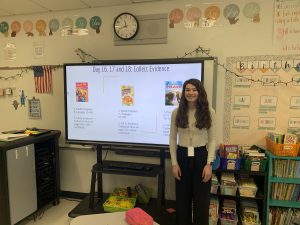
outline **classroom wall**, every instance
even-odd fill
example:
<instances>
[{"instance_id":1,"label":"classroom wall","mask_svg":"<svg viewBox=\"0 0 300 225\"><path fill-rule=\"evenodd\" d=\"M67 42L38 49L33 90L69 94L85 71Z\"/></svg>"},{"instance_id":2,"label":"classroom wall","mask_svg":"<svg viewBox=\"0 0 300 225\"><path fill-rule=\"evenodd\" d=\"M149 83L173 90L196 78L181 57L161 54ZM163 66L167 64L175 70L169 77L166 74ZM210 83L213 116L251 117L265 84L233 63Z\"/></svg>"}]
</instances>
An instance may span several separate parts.
<instances>
[{"instance_id":1,"label":"classroom wall","mask_svg":"<svg viewBox=\"0 0 300 225\"><path fill-rule=\"evenodd\" d=\"M220 21L214 26L209 27L185 28L184 23L178 24L172 29L168 28L167 44L158 44L114 46L112 25L114 17L122 12L127 11L137 15L168 13L175 8L187 9L186 4L198 5L203 8L215 2L222 10L226 4L235 3L242 7L249 1L210 1L206 4L201 1L184 1L178 0L169 2L146 3L129 6L122 6L99 8L85 10L33 15L5 17L0 19L12 22L14 20L24 21L27 19L36 20L40 18L47 19L54 17L62 19L67 15L73 18L80 16L90 17L96 15L100 16L103 22L100 34L96 34L93 29L88 36L71 36L63 37L58 34L44 37L28 37L22 32L14 38L0 35L1 52L7 43L14 43L16 47L16 60L7 60L4 53L0 55L0 76L9 77L17 74L21 71L17 69L3 69L3 67L19 67L37 65L60 65L71 62L81 62L80 58L74 51L79 48L99 59L127 59L150 58L170 58L181 57L200 46L210 50L210 55L218 58L218 63L226 65L226 57L239 56L295 54L295 50L284 50L273 45L273 1L267 0L256 1L260 4L260 22L254 23L251 19L243 17L241 12L239 21L231 26L221 13ZM89 192L91 166L96 162L96 152L84 146L68 146L64 141L64 113L63 90L63 68L58 68L53 74L53 94L37 94L34 90L34 83L32 69L22 73L22 76L14 79L0 80L0 88L13 88L14 95L0 97L0 130L23 129L27 127L35 127L62 130L62 135L60 141L61 148L60 153L61 190L85 193ZM224 96L231 93L225 93L225 71L220 65L217 70L216 89L217 135L217 143L223 143L223 114ZM156 189L156 179L104 174L104 191L109 192L116 186L123 186L134 185L141 182ZM24 90L26 98L31 100L33 96L41 101L42 119L28 119L28 105L20 107L16 111L12 104L13 100L19 100L20 90ZM171 166L168 159L166 165L166 199L174 199L174 181L171 175ZM118 156L109 152L107 156L109 160L118 159L135 161L158 162L158 159L128 156ZM45 49L44 58L35 58L33 52L33 46L42 44ZM198 53L192 56L203 56Z\"/></svg>"}]
</instances>

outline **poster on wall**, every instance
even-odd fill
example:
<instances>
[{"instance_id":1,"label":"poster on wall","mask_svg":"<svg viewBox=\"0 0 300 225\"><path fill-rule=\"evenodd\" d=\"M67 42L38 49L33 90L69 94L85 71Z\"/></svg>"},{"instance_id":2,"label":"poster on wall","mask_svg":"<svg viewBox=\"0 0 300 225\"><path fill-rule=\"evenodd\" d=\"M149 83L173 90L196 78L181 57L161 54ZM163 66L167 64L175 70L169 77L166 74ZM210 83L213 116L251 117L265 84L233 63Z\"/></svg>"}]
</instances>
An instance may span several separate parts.
<instances>
[{"instance_id":1,"label":"poster on wall","mask_svg":"<svg viewBox=\"0 0 300 225\"><path fill-rule=\"evenodd\" d=\"M28 100L29 108L29 116L30 118L39 119L41 118L41 109L40 100L35 98L34 96L33 98Z\"/></svg>"},{"instance_id":2,"label":"poster on wall","mask_svg":"<svg viewBox=\"0 0 300 225\"><path fill-rule=\"evenodd\" d=\"M225 115L224 120L224 143L253 145L251 144L265 145L265 138L269 132L288 133L300 132L300 55L287 55L285 56L260 56L238 57L231 57L227 59L227 69L233 73L228 73L226 77L225 92L226 92L224 106Z\"/></svg>"},{"instance_id":3,"label":"poster on wall","mask_svg":"<svg viewBox=\"0 0 300 225\"><path fill-rule=\"evenodd\" d=\"M273 41L275 46L283 51L295 52L299 52L300 46L300 29L299 25L300 17L300 5L298 0L288 0L282 1L276 0L274 10L274 20L273 22L274 26Z\"/></svg>"}]
</instances>

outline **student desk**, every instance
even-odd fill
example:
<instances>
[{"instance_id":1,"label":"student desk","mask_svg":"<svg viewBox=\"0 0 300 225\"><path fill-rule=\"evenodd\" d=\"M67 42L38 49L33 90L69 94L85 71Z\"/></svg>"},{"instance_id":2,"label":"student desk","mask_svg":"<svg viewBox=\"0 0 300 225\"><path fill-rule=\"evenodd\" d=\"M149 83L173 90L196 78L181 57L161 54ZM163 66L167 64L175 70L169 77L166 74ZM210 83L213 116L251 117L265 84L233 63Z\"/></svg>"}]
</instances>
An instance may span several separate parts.
<instances>
[{"instance_id":1,"label":"student desk","mask_svg":"<svg viewBox=\"0 0 300 225\"><path fill-rule=\"evenodd\" d=\"M128 224L125 219L125 212L115 212L113 213L103 213L99 214L87 215L79 216L71 220L70 225L128 225ZM153 225L159 225L158 223L154 222Z\"/></svg>"}]
</instances>

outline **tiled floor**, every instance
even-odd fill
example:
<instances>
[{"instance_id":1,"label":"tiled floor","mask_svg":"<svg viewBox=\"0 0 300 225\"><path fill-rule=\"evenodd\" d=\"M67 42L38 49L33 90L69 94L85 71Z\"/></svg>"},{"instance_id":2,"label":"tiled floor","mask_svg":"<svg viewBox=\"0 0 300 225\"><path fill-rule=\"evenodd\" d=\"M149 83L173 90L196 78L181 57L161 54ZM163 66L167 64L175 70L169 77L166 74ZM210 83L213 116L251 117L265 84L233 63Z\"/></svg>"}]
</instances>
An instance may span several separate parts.
<instances>
[{"instance_id":1,"label":"tiled floor","mask_svg":"<svg viewBox=\"0 0 300 225\"><path fill-rule=\"evenodd\" d=\"M30 217L24 221L19 224L22 225L69 225L72 218L68 218L68 213L79 203L77 199L73 201L72 200L60 199L60 204L59 204L55 206L50 205L47 209L45 209L34 222L33 217Z\"/></svg>"}]
</instances>

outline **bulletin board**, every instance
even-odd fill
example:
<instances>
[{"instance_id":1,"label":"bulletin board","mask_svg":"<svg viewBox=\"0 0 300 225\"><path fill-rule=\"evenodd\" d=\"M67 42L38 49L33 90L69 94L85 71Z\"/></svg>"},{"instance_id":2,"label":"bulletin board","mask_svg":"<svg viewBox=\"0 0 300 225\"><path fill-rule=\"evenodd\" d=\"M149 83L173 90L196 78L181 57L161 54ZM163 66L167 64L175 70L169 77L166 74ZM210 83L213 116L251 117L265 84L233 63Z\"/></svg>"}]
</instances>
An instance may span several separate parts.
<instances>
[{"instance_id":1,"label":"bulletin board","mask_svg":"<svg viewBox=\"0 0 300 225\"><path fill-rule=\"evenodd\" d=\"M283 133L300 131L300 55L286 55L284 56L259 56L237 57L231 57L227 58L227 64L224 105L224 143L247 144L252 144L265 145L265 138L268 132L279 132Z\"/></svg>"}]
</instances>

